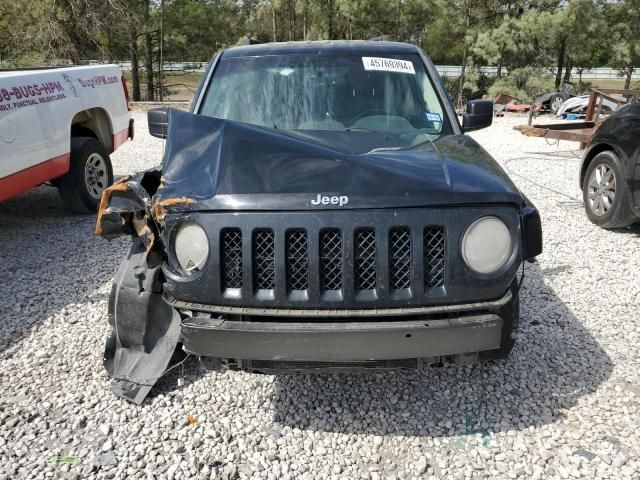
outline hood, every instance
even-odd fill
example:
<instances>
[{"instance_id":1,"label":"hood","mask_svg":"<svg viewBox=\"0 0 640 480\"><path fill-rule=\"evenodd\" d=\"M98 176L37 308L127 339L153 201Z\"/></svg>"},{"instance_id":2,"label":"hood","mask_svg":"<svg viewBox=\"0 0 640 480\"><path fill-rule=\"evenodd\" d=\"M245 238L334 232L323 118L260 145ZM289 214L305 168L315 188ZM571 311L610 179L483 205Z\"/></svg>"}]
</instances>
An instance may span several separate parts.
<instances>
[{"instance_id":1,"label":"hood","mask_svg":"<svg viewBox=\"0 0 640 480\"><path fill-rule=\"evenodd\" d=\"M161 185L152 200L176 211L194 210L284 210L354 208L382 208L490 203L523 204L522 196L493 158L472 139L461 135L448 135L411 149L391 149L366 152L354 140L353 132L339 132L329 141L323 136L278 130L172 110L169 116L169 129L164 159ZM340 204L319 202L319 197L347 197L349 201Z\"/></svg>"}]
</instances>

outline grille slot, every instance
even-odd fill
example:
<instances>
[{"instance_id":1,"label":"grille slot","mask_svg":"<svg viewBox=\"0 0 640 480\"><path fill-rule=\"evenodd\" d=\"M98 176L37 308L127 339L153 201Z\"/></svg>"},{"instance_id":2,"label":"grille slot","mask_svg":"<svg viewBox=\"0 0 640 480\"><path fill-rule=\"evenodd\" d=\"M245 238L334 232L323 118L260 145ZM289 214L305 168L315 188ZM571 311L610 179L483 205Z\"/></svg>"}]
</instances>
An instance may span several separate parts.
<instances>
[{"instance_id":1,"label":"grille slot","mask_svg":"<svg viewBox=\"0 0 640 480\"><path fill-rule=\"evenodd\" d=\"M308 244L307 232L303 230L288 230L286 236L286 252L287 268L286 272L287 280L287 288L289 291L296 290L304 290L308 289L309 273Z\"/></svg>"},{"instance_id":2,"label":"grille slot","mask_svg":"<svg viewBox=\"0 0 640 480\"><path fill-rule=\"evenodd\" d=\"M327 291L340 290L342 287L342 240L341 231L334 229L321 231L320 238L320 275L321 291Z\"/></svg>"},{"instance_id":3,"label":"grille slot","mask_svg":"<svg viewBox=\"0 0 640 480\"><path fill-rule=\"evenodd\" d=\"M222 275L222 281L223 289L237 289L242 288L242 271L243 267L242 258L242 232L238 229L224 229L222 233L221 249L222 265L223 270Z\"/></svg>"},{"instance_id":4,"label":"grille slot","mask_svg":"<svg viewBox=\"0 0 640 480\"><path fill-rule=\"evenodd\" d=\"M365 229L360 229L355 232L355 287L356 291L374 290L376 287L376 236L374 228L367 228Z\"/></svg>"},{"instance_id":5,"label":"grille slot","mask_svg":"<svg viewBox=\"0 0 640 480\"><path fill-rule=\"evenodd\" d=\"M390 230L389 237L389 251L390 273L390 287L397 290L409 288L411 279L411 233L409 228L405 227L398 227Z\"/></svg>"},{"instance_id":6,"label":"grille slot","mask_svg":"<svg viewBox=\"0 0 640 480\"><path fill-rule=\"evenodd\" d=\"M258 230L254 231L253 246L254 276L254 285L257 290L273 290L275 287L275 257L274 234L272 230Z\"/></svg>"},{"instance_id":7,"label":"grille slot","mask_svg":"<svg viewBox=\"0 0 640 480\"><path fill-rule=\"evenodd\" d=\"M424 236L423 240L424 250L424 282L426 288L440 287L444 285L445 275L446 238L443 226L429 226L424 229Z\"/></svg>"}]
</instances>

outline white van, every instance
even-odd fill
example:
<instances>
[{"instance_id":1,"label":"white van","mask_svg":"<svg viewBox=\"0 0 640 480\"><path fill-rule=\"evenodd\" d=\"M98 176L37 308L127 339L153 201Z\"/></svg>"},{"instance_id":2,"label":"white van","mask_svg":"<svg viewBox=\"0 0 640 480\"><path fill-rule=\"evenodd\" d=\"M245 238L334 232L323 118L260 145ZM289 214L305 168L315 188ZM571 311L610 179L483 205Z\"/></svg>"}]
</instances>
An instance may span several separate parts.
<instances>
[{"instance_id":1,"label":"white van","mask_svg":"<svg viewBox=\"0 0 640 480\"><path fill-rule=\"evenodd\" d=\"M109 155L134 135L133 122L129 110L127 89L120 69L116 64L31 70L0 71L0 202L46 182L50 182L57 187L62 198L68 208L76 212L96 212L103 190L114 181Z\"/></svg>"}]
</instances>

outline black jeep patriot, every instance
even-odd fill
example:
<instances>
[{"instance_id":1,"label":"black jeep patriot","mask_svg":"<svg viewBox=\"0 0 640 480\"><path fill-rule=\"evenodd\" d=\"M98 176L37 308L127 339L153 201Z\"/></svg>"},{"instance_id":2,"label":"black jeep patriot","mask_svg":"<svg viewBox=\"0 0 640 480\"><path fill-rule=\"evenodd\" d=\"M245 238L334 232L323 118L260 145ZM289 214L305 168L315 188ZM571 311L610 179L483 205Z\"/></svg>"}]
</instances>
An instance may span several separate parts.
<instances>
[{"instance_id":1,"label":"black jeep patriot","mask_svg":"<svg viewBox=\"0 0 640 480\"><path fill-rule=\"evenodd\" d=\"M177 347L217 366L256 372L323 371L336 369L414 367L446 357L460 361L507 356L512 348L518 329L518 269L542 251L540 215L488 153L464 133L491 125L493 111L490 101L470 101L460 124L431 60L417 47L409 44L373 41L324 41L241 46L225 50L211 60L189 112L157 110L149 111L150 134L167 139L162 168L122 179L103 194L96 233L108 238L129 233L134 238L133 247L115 277L108 313L113 332L106 344L105 361L115 393L139 404L166 369Z\"/></svg>"}]
</instances>

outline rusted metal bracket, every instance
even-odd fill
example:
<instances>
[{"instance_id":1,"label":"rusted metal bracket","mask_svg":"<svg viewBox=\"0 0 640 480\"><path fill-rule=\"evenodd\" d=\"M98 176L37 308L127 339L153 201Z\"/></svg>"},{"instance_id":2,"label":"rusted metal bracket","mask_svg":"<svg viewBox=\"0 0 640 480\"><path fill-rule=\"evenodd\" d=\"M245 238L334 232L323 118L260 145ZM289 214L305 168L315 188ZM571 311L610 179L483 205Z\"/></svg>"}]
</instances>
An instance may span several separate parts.
<instances>
[{"instance_id":1,"label":"rusted metal bracket","mask_svg":"<svg viewBox=\"0 0 640 480\"><path fill-rule=\"evenodd\" d=\"M524 136L538 137L542 137L561 140L574 141L578 141L586 143L590 142L592 134L595 130L595 122L574 122L572 123L566 123L538 125L535 124L531 126L527 125L523 125L515 126L514 129L520 131Z\"/></svg>"},{"instance_id":2,"label":"rusted metal bracket","mask_svg":"<svg viewBox=\"0 0 640 480\"><path fill-rule=\"evenodd\" d=\"M605 99L615 103L620 106L637 101L640 96L640 90L616 89L592 89L586 111L585 121L581 122L546 124L523 125L515 126L514 129L519 131L524 135L534 137L541 137L553 139L580 142L580 148L583 149L590 143L591 139L601 122L600 118L602 111L603 100Z\"/></svg>"}]
</instances>

